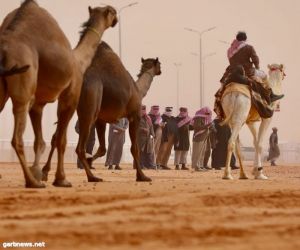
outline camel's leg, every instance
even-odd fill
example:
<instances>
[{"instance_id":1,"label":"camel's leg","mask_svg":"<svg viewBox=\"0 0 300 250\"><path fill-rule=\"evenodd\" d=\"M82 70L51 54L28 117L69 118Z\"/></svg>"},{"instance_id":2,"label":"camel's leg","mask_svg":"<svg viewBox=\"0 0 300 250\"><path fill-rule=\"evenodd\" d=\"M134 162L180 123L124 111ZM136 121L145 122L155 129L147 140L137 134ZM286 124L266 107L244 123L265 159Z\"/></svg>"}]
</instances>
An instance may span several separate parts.
<instances>
[{"instance_id":1,"label":"camel's leg","mask_svg":"<svg viewBox=\"0 0 300 250\"><path fill-rule=\"evenodd\" d=\"M41 188L45 187L45 185L35 179L27 166L26 159L25 160L24 146L23 139L22 137L24 133L26 125L26 118L29 104L20 106L16 103L13 103L13 109L15 124L13 136L12 141L12 145L16 152L22 167L25 179L25 186L28 188Z\"/></svg>"},{"instance_id":2,"label":"camel's leg","mask_svg":"<svg viewBox=\"0 0 300 250\"><path fill-rule=\"evenodd\" d=\"M236 143L239 132L242 126L243 125L237 122L232 125L231 124L232 132L232 133L228 143L226 165L225 164L225 169L223 179L233 179L232 175L231 174L231 169L230 165L232 154L236 146ZM239 155L238 157L240 161L241 160Z\"/></svg>"},{"instance_id":3,"label":"camel's leg","mask_svg":"<svg viewBox=\"0 0 300 250\"><path fill-rule=\"evenodd\" d=\"M222 105L227 118L226 118L229 123L232 133L228 143L228 149L225 170L223 179L233 179L230 172L231 168L230 169L230 164L232 153L235 148L235 144L240 131L242 127L246 120L250 110L251 104L251 100L247 97L237 92L232 92L224 97L222 101ZM238 157L241 162L240 154ZM241 167L242 169L242 164Z\"/></svg>"},{"instance_id":4,"label":"camel's leg","mask_svg":"<svg viewBox=\"0 0 300 250\"><path fill-rule=\"evenodd\" d=\"M231 139L233 138L231 137L228 143L227 152L226 164L225 167L224 172L223 179L231 179L229 180L233 179L232 175L231 174L231 169L230 164L233 151L235 146L235 142Z\"/></svg>"},{"instance_id":5,"label":"camel's leg","mask_svg":"<svg viewBox=\"0 0 300 250\"><path fill-rule=\"evenodd\" d=\"M77 106L77 97L71 89L66 89L61 95L58 101L58 105L57 116L58 114L57 128L55 133L56 135L56 144L58 161L57 162L57 168L53 185L59 187L72 187L71 183L66 180L64 169L64 155L67 141L66 136L68 124L72 117L74 113Z\"/></svg>"},{"instance_id":6,"label":"camel's leg","mask_svg":"<svg viewBox=\"0 0 300 250\"><path fill-rule=\"evenodd\" d=\"M95 124L97 132L97 134L99 142L99 149L98 147L97 151L93 157L93 161L100 157L104 156L106 152L105 132L106 130L106 123L99 119L97 119Z\"/></svg>"},{"instance_id":7,"label":"camel's leg","mask_svg":"<svg viewBox=\"0 0 300 250\"><path fill-rule=\"evenodd\" d=\"M78 156L79 159L84 167L87 177L88 181L91 182L99 182L103 180L93 175L90 168L89 164L86 158L85 151L92 124L94 121L92 116L89 120L85 118L89 118L86 116L84 117L85 119L81 119L83 118L81 115L79 118L79 140L76 148L76 152Z\"/></svg>"},{"instance_id":8,"label":"camel's leg","mask_svg":"<svg viewBox=\"0 0 300 250\"><path fill-rule=\"evenodd\" d=\"M255 149L255 153L254 166L257 166L258 164L258 153L257 144L258 146L257 139L257 129L255 125L257 125L253 122L249 123L247 123L248 126L253 137L253 144Z\"/></svg>"},{"instance_id":9,"label":"camel's leg","mask_svg":"<svg viewBox=\"0 0 300 250\"><path fill-rule=\"evenodd\" d=\"M85 155L88 138L93 124L95 123L96 117L100 110L102 100L103 86L99 83L96 88L92 89L87 86L83 86L79 103L77 110L78 115L79 129L79 140L76 148L76 152L80 161L84 167L87 176L88 182L99 182L103 180L95 176L92 173L88 162Z\"/></svg>"},{"instance_id":10,"label":"camel's leg","mask_svg":"<svg viewBox=\"0 0 300 250\"><path fill-rule=\"evenodd\" d=\"M2 111L9 97L7 90L6 85L4 78L0 78L0 112Z\"/></svg>"},{"instance_id":11,"label":"camel's leg","mask_svg":"<svg viewBox=\"0 0 300 250\"><path fill-rule=\"evenodd\" d=\"M239 138L237 138L236 143L236 154L239 161L240 169L240 175L239 179L248 179L248 178L244 171L244 168L241 156L240 143Z\"/></svg>"},{"instance_id":12,"label":"camel's leg","mask_svg":"<svg viewBox=\"0 0 300 250\"><path fill-rule=\"evenodd\" d=\"M33 165L30 169L35 178L40 181L42 178L42 172L39 166L40 159L45 149L45 142L43 138L42 131L42 124L41 126L42 120L42 114L44 106L45 105L39 105L35 104L31 109L29 113L34 132L35 135L34 146L35 157Z\"/></svg>"},{"instance_id":13,"label":"camel's leg","mask_svg":"<svg viewBox=\"0 0 300 250\"><path fill-rule=\"evenodd\" d=\"M51 147L47 161L45 165L42 170L42 179L43 181L47 181L48 179L48 174L51 168L51 162L54 151L56 147L56 133L54 133L51 140Z\"/></svg>"},{"instance_id":14,"label":"camel's leg","mask_svg":"<svg viewBox=\"0 0 300 250\"><path fill-rule=\"evenodd\" d=\"M140 121L140 117L137 115L136 115L129 120L131 120L129 124L129 133L131 141L131 152L133 157L134 163L134 167L136 170L136 181L151 181L151 178L147 177L143 172L140 165L140 154L137 141L137 133Z\"/></svg>"},{"instance_id":15,"label":"camel's leg","mask_svg":"<svg viewBox=\"0 0 300 250\"><path fill-rule=\"evenodd\" d=\"M55 181L54 179L53 185L59 187L72 187L71 183L66 180L64 169L64 156L66 145L66 133L68 124L72 116L73 112L71 112L66 110L64 112L60 110L59 114L57 128L56 132L57 138L56 138L57 158L58 156L57 168L55 176Z\"/></svg>"},{"instance_id":16,"label":"camel's leg","mask_svg":"<svg viewBox=\"0 0 300 250\"><path fill-rule=\"evenodd\" d=\"M258 163L256 167L255 165L253 172L255 179L260 179L264 180L269 178L263 174L262 158L262 154L263 146L262 147L264 137L269 126L271 122L271 118L267 119L263 119L260 125L258 135L257 147Z\"/></svg>"}]
</instances>

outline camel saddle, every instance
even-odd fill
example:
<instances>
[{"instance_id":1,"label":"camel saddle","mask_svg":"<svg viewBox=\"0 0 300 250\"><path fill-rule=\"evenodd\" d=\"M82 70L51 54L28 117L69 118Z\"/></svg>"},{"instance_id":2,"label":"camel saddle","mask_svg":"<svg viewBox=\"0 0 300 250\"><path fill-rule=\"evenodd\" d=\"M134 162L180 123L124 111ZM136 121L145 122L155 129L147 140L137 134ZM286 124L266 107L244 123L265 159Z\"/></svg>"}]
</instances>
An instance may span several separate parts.
<instances>
[{"instance_id":1,"label":"camel saddle","mask_svg":"<svg viewBox=\"0 0 300 250\"><path fill-rule=\"evenodd\" d=\"M262 98L266 94L261 94L261 87L257 88L257 86L253 85L247 85L234 82L231 82L220 88L215 95L216 99L215 100L215 105L214 110L217 115L221 117L221 119L225 119L225 115L221 105L223 97L232 92L238 92L242 94L251 99L251 106L247 120L247 123L259 121L263 118L268 118L272 117L273 113L273 109L270 104L269 100ZM261 83L256 83L259 84Z\"/></svg>"}]
</instances>

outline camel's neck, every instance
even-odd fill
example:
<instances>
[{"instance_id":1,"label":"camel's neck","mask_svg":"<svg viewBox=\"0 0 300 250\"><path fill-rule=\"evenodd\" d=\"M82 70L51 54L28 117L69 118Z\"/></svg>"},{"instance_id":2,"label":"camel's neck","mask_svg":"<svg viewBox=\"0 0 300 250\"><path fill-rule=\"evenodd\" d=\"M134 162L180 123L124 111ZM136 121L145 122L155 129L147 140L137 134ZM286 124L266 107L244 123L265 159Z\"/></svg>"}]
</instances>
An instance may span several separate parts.
<instances>
[{"instance_id":1,"label":"camel's neck","mask_svg":"<svg viewBox=\"0 0 300 250\"><path fill-rule=\"evenodd\" d=\"M80 65L81 71L83 73L84 73L91 63L92 60L97 49L97 47L101 40L103 34L106 28L103 26L100 27L96 29L94 28L87 28L86 32L74 50L74 54L76 58Z\"/></svg>"},{"instance_id":2,"label":"camel's neck","mask_svg":"<svg viewBox=\"0 0 300 250\"><path fill-rule=\"evenodd\" d=\"M268 81L269 85L272 89L275 94L282 94L282 88L281 90L282 80L282 75L280 73L274 72L275 73L270 73L269 76Z\"/></svg>"},{"instance_id":3,"label":"camel's neck","mask_svg":"<svg viewBox=\"0 0 300 250\"><path fill-rule=\"evenodd\" d=\"M136 82L137 84L138 90L139 88L139 93L142 98L146 95L150 87L154 77L154 73L153 69L151 69L143 73L142 74L138 79Z\"/></svg>"}]
</instances>

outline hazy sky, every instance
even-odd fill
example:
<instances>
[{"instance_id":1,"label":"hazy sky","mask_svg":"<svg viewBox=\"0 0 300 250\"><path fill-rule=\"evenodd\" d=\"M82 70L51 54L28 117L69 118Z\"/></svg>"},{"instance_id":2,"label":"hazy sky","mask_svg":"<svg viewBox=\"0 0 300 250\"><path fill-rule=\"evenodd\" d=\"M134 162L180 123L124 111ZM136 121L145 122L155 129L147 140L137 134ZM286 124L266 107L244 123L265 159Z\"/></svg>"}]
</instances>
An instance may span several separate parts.
<instances>
[{"instance_id":1,"label":"hazy sky","mask_svg":"<svg viewBox=\"0 0 300 250\"><path fill-rule=\"evenodd\" d=\"M217 53L205 59L204 103L213 108L214 94L219 87L219 81L227 64L226 50L229 46L218 41L221 40L231 42L239 30L247 31L248 43L254 46L260 58L262 69L266 70L268 63L284 63L287 76L284 82L283 91L286 96L281 102L281 111L275 115L271 125L279 128L280 142L300 142L299 115L300 106L299 95L299 79L300 35L299 26L300 0L254 0L250 1L236 0L138 0L138 4L126 9L121 13L122 21L122 41L123 63L135 79L141 64L141 57L159 57L162 64L162 75L155 78L151 88L144 100L145 104L149 107L154 104L158 104L163 108L167 106L174 106L174 113L177 114L176 105L177 94L176 87L177 81L175 63L181 63L179 74L179 106L188 106L191 117L199 107L199 57L190 53L199 53L199 40L198 35L187 31L183 27L193 28L201 31L216 25L216 29L206 33L202 36L203 46L203 55ZM102 1L86 0L38 0L37 2L51 13L57 21L74 47L78 41L80 26L88 17L88 6L96 7ZM11 139L13 125L10 102L0 116L0 139ZM43 123L48 128L44 131L46 140L50 140L54 127L50 125L56 121L55 103L46 107ZM118 53L118 25L116 27L105 32L103 39L109 43L114 50ZM21 0L1 0L0 19L3 20L7 13L20 5ZM110 4L118 9L136 0L103 0L104 3ZM242 129L242 144L249 145L253 141L247 128ZM76 117L72 120L68 135L69 141L76 141L77 137L73 129ZM33 140L31 126L26 126L25 140ZM268 134L272 131L270 127Z\"/></svg>"}]
</instances>

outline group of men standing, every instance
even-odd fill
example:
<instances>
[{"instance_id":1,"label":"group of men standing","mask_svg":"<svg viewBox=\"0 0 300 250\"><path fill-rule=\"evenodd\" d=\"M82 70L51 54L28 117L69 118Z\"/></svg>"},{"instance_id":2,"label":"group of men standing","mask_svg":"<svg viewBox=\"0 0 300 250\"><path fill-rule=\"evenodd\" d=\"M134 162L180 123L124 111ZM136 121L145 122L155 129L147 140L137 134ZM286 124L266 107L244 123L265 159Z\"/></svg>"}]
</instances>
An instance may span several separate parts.
<instances>
[{"instance_id":1,"label":"group of men standing","mask_svg":"<svg viewBox=\"0 0 300 250\"><path fill-rule=\"evenodd\" d=\"M190 140L190 131L193 130L192 143L191 168L196 171L206 171L210 169L214 169L219 170L225 166L228 141L231 135L231 129L226 125L220 126L221 119L218 117L212 120L212 112L209 107L205 107L197 111L193 118L189 117L187 107L180 107L178 116L173 116L173 107L166 107L164 112L161 116L159 105L152 106L150 111L147 115L145 104L141 109L141 119L138 131L138 144L140 151L140 164L143 169L153 169L170 170L168 163L173 147L175 152L174 157L174 165L176 170L190 170L187 166L187 157L191 147ZM125 117L110 125L108 139L108 147L105 164L109 170L121 170L120 164L123 151L123 146L125 142L125 133L129 123ZM275 161L280 154L278 146L277 128L272 128L273 132L270 137L270 147L268 160L270 160L272 166L276 166ZM95 127L92 127L86 150L88 159L92 157L92 153L95 142ZM236 165L236 160L233 154L230 165L234 169L238 168ZM78 168L84 168L78 159ZM208 161L211 156L211 167L208 167ZM78 132L78 124L75 125L76 132Z\"/></svg>"},{"instance_id":2,"label":"group of men standing","mask_svg":"<svg viewBox=\"0 0 300 250\"><path fill-rule=\"evenodd\" d=\"M158 105L152 106L148 115L144 104L141 109L141 121L138 135L138 139L140 151L141 165L143 169L155 169L170 170L168 163L173 147L175 152L174 157L174 165L176 170L188 170L187 163L187 157L191 147L190 142L190 131L193 130L192 149L192 168L196 171L204 171L209 170L208 163L212 150L213 152L212 167L216 169L220 169L225 166L227 147L228 140L230 136L230 129L226 126L228 134L224 133L224 128L218 125L218 119L212 121L212 112L209 107L205 107L197 111L192 119L188 114L188 109L185 107L181 107L177 116L173 116L173 107L166 107L164 112L161 116L160 110ZM235 161L231 164L235 168ZM216 139L216 136L221 137Z\"/></svg>"}]
</instances>

